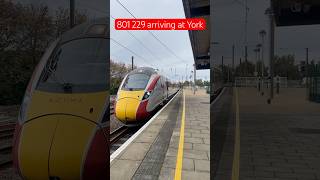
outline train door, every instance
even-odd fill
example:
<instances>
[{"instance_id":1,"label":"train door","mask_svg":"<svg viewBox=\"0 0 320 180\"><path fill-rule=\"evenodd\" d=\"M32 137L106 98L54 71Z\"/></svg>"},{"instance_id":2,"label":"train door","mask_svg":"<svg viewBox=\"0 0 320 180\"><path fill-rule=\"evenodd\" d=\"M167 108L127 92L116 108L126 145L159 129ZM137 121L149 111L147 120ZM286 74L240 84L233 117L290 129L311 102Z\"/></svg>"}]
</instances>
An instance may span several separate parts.
<instances>
[{"instance_id":1,"label":"train door","mask_svg":"<svg viewBox=\"0 0 320 180\"><path fill-rule=\"evenodd\" d=\"M154 100L155 107L159 105L161 103L162 99L162 94L163 94L161 86L162 86L161 83L161 79L160 77L156 84L154 91L155 95L154 93L155 102Z\"/></svg>"}]
</instances>

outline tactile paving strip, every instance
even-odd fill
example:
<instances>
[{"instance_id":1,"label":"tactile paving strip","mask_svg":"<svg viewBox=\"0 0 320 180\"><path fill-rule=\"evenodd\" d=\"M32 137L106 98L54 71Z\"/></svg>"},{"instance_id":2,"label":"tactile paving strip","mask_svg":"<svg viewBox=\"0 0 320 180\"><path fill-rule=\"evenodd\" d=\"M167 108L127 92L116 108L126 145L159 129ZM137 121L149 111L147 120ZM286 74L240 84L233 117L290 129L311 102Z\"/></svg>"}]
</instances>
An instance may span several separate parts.
<instances>
[{"instance_id":1,"label":"tactile paving strip","mask_svg":"<svg viewBox=\"0 0 320 180\"><path fill-rule=\"evenodd\" d=\"M159 133L155 141L150 148L148 152L133 177L133 179L158 179L165 156L170 143L170 140L177 121L181 116L179 113L179 108L172 108L169 114L167 121L165 123ZM180 107L181 97L182 96L178 96L178 98L171 103L173 103L173 107Z\"/></svg>"}]
</instances>

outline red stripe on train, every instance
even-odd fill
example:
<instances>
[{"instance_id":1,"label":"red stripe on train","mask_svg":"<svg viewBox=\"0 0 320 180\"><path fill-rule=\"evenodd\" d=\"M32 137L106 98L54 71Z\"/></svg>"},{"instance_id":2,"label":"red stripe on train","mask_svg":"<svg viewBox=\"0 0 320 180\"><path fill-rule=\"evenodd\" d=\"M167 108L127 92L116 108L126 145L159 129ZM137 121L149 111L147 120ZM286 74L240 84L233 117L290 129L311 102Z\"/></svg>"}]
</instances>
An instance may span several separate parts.
<instances>
[{"instance_id":1,"label":"red stripe on train","mask_svg":"<svg viewBox=\"0 0 320 180\"><path fill-rule=\"evenodd\" d=\"M160 75L156 76L147 89L147 91L153 91L157 83L160 78Z\"/></svg>"},{"instance_id":2,"label":"red stripe on train","mask_svg":"<svg viewBox=\"0 0 320 180\"><path fill-rule=\"evenodd\" d=\"M144 120L148 118L150 114L151 113L147 112L147 111L146 107L147 109L148 100L144 100L146 101L142 101L139 106L136 114L136 120Z\"/></svg>"},{"instance_id":3,"label":"red stripe on train","mask_svg":"<svg viewBox=\"0 0 320 180\"><path fill-rule=\"evenodd\" d=\"M105 137L109 135L109 129L107 128L104 128L97 130L95 135L90 145L89 152L88 150L83 170L83 178L81 178L85 180L94 179L108 179L109 177L109 169L110 171L109 160L110 156L109 151L109 137ZM104 133L104 131L106 132L108 133Z\"/></svg>"}]
</instances>

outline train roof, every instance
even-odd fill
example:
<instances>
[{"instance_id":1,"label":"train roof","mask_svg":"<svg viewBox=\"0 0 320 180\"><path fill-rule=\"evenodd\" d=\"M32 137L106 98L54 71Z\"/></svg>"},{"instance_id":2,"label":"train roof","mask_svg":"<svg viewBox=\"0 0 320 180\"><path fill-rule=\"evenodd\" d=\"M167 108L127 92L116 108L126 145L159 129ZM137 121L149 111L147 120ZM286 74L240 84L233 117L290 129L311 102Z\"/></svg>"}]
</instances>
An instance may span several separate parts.
<instances>
[{"instance_id":1,"label":"train roof","mask_svg":"<svg viewBox=\"0 0 320 180\"><path fill-rule=\"evenodd\" d=\"M109 38L109 29L108 22L107 18L97 18L99 19L92 20L76 26L70 30L64 33L61 37L60 43L64 43L74 39L87 38L99 37L104 38Z\"/></svg>"},{"instance_id":2,"label":"train roof","mask_svg":"<svg viewBox=\"0 0 320 180\"><path fill-rule=\"evenodd\" d=\"M157 71L155 69L148 67L141 67L136 69L135 69L130 72L129 74L143 73L151 76L153 74L157 74Z\"/></svg>"}]
</instances>

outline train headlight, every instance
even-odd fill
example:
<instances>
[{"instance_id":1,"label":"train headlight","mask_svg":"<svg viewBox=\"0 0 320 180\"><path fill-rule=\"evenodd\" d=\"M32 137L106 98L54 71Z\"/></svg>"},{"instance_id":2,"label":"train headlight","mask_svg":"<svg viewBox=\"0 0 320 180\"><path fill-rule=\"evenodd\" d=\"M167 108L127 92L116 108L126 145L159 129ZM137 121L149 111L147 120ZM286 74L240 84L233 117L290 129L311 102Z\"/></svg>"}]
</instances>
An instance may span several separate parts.
<instances>
[{"instance_id":1,"label":"train headlight","mask_svg":"<svg viewBox=\"0 0 320 180\"><path fill-rule=\"evenodd\" d=\"M149 91L145 92L145 93L142 100L148 99L151 95L152 93L152 91Z\"/></svg>"}]
</instances>

